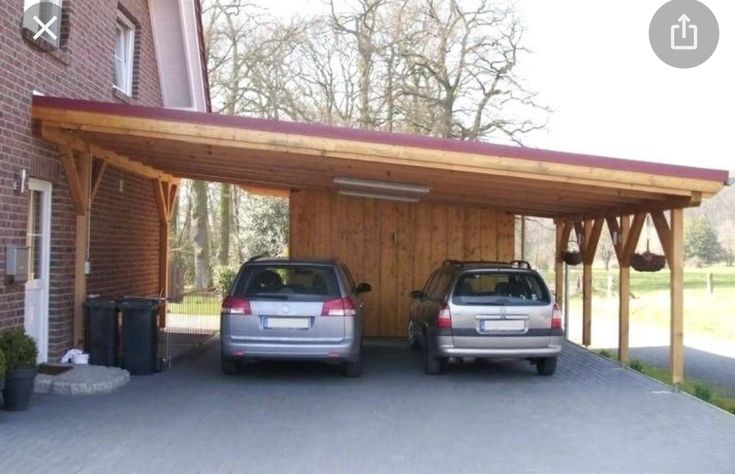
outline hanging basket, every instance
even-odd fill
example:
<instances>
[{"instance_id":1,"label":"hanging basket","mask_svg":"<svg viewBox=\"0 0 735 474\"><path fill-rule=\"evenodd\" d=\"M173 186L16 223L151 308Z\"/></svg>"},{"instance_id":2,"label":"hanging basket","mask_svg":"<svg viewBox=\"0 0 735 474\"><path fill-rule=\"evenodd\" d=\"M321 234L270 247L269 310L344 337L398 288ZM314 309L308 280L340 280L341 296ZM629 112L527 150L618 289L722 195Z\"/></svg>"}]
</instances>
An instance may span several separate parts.
<instances>
[{"instance_id":1,"label":"hanging basket","mask_svg":"<svg viewBox=\"0 0 735 474\"><path fill-rule=\"evenodd\" d=\"M578 243L574 241L570 241L565 252L563 254L563 261L568 265L574 266L578 265L582 263L583 259Z\"/></svg>"},{"instance_id":2,"label":"hanging basket","mask_svg":"<svg viewBox=\"0 0 735 474\"><path fill-rule=\"evenodd\" d=\"M636 271L643 272L656 272L661 270L665 267L666 261L665 256L652 253L648 250L644 251L646 252L634 254L631 259L631 265Z\"/></svg>"}]
</instances>

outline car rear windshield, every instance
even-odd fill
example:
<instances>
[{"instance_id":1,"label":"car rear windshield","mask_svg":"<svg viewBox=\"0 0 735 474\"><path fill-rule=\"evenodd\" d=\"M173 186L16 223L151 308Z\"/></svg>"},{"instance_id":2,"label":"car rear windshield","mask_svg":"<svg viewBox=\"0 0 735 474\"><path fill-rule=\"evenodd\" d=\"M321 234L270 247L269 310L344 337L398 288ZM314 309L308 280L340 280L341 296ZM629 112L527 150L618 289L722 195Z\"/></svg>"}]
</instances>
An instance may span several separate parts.
<instances>
[{"instance_id":1,"label":"car rear windshield","mask_svg":"<svg viewBox=\"0 0 735 474\"><path fill-rule=\"evenodd\" d=\"M235 288L234 295L250 299L269 299L322 301L340 296L340 291L334 269L328 266L304 265L254 265L245 268Z\"/></svg>"},{"instance_id":2,"label":"car rear windshield","mask_svg":"<svg viewBox=\"0 0 735 474\"><path fill-rule=\"evenodd\" d=\"M453 303L460 305L547 305L551 302L549 292L545 284L539 276L531 273L492 271L463 273L458 279L453 294Z\"/></svg>"}]
</instances>

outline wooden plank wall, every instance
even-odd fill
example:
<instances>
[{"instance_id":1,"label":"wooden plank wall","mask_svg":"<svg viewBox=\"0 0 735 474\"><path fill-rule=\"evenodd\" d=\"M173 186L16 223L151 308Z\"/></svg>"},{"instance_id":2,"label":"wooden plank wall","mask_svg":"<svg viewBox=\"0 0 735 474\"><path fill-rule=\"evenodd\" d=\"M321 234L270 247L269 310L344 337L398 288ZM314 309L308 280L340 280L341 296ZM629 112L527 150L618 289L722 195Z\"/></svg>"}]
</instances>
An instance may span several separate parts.
<instances>
[{"instance_id":1,"label":"wooden plank wall","mask_svg":"<svg viewBox=\"0 0 735 474\"><path fill-rule=\"evenodd\" d=\"M373 291L365 296L368 311L365 324L366 336L401 337L405 335L410 299L407 294L412 290L422 288L431 271L448 258L469 260L478 259L507 261L514 258L514 216L485 208L461 207L424 203L414 204L341 196L335 193L312 191L293 191L290 196L290 255L294 257L311 258L337 257L346 263L357 282L366 281L372 285Z\"/></svg>"}]
</instances>

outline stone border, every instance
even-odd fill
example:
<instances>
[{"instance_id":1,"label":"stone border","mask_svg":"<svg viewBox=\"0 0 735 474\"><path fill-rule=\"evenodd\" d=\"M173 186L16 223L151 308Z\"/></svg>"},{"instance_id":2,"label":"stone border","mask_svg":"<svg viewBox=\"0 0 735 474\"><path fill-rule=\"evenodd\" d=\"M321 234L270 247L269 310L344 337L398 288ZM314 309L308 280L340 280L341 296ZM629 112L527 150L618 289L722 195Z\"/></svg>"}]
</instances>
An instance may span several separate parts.
<instances>
[{"instance_id":1,"label":"stone border","mask_svg":"<svg viewBox=\"0 0 735 474\"><path fill-rule=\"evenodd\" d=\"M128 383L130 379L129 371L114 367L83 365L61 364L71 366L71 370L55 376L42 374L37 375L34 388L35 393L70 395L88 395L109 394Z\"/></svg>"}]
</instances>

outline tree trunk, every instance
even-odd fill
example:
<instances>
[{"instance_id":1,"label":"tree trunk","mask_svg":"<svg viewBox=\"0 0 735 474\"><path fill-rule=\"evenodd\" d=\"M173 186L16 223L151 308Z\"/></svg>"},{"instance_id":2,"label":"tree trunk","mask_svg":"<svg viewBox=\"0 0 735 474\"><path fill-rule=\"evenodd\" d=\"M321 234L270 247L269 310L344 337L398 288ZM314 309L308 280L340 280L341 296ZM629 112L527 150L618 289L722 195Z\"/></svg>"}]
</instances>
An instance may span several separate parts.
<instances>
[{"instance_id":1,"label":"tree trunk","mask_svg":"<svg viewBox=\"0 0 735 474\"><path fill-rule=\"evenodd\" d=\"M231 217L231 184L222 183L220 186L220 245L218 257L219 264L226 267L229 263L230 251Z\"/></svg>"},{"instance_id":2,"label":"tree trunk","mask_svg":"<svg viewBox=\"0 0 735 474\"><path fill-rule=\"evenodd\" d=\"M195 202L194 208L193 219L195 224L194 245L194 288L199 289L208 288L211 283L210 252L210 245L208 219L208 206L207 183L203 181L194 181L193 186Z\"/></svg>"}]
</instances>

